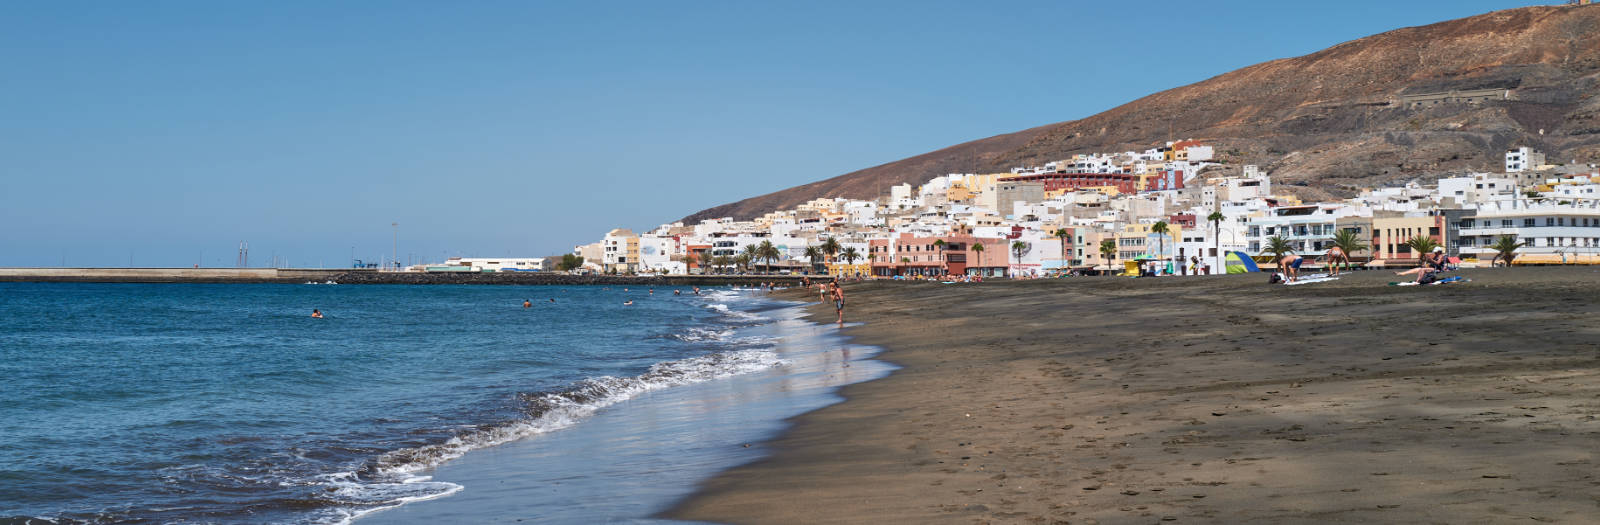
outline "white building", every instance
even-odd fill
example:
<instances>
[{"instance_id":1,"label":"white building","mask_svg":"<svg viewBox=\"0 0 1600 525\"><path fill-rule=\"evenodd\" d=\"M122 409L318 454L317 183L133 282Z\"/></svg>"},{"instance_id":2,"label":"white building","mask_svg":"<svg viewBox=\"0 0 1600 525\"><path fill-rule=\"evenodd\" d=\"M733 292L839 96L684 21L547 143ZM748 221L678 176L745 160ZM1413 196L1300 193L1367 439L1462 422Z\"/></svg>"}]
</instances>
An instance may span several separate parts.
<instances>
[{"instance_id":1,"label":"white building","mask_svg":"<svg viewBox=\"0 0 1600 525\"><path fill-rule=\"evenodd\" d=\"M462 266L469 267L476 271L501 272L524 271L545 271L550 269L546 267L544 258L473 258L451 257L441 266Z\"/></svg>"},{"instance_id":2,"label":"white building","mask_svg":"<svg viewBox=\"0 0 1600 525\"><path fill-rule=\"evenodd\" d=\"M1516 182L1510 178L1500 177L1486 173L1479 173L1468 176L1440 178L1438 182L1437 189L1440 203L1447 199L1453 199L1458 204L1477 204L1518 197Z\"/></svg>"},{"instance_id":3,"label":"white building","mask_svg":"<svg viewBox=\"0 0 1600 525\"><path fill-rule=\"evenodd\" d=\"M1509 173L1513 173L1536 169L1545 164L1545 157L1543 153L1528 147L1522 147L1517 149L1508 151L1506 157L1505 171Z\"/></svg>"},{"instance_id":4,"label":"white building","mask_svg":"<svg viewBox=\"0 0 1600 525\"><path fill-rule=\"evenodd\" d=\"M1266 216L1249 218L1246 229L1247 252L1253 254L1262 252L1271 237L1279 237L1289 242L1295 253L1308 257L1323 255L1327 247L1332 245L1333 236L1339 228L1338 220L1346 217L1371 216L1371 210L1336 204L1315 204L1311 205L1276 207Z\"/></svg>"},{"instance_id":5,"label":"white building","mask_svg":"<svg viewBox=\"0 0 1600 525\"><path fill-rule=\"evenodd\" d=\"M1487 262L1496 255L1489 248L1499 237L1510 236L1529 244L1517 252L1520 258L1526 256L1545 262L1562 262L1566 259L1582 258L1586 260L1600 255L1600 199L1573 199L1564 204L1550 200L1513 199L1486 203L1480 206L1475 216L1462 219L1459 234L1462 254L1476 254L1481 262Z\"/></svg>"}]
</instances>

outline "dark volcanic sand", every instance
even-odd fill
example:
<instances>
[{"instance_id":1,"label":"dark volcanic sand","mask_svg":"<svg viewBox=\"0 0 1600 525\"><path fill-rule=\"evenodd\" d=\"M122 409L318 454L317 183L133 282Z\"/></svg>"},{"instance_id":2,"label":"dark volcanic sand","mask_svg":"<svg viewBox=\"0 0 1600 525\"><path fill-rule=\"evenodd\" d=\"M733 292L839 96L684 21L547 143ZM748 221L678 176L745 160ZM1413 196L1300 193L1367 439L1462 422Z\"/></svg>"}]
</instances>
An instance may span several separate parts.
<instances>
[{"instance_id":1,"label":"dark volcanic sand","mask_svg":"<svg viewBox=\"0 0 1600 525\"><path fill-rule=\"evenodd\" d=\"M1589 267L1462 271L1473 283L1391 288L1392 272L1361 272L1338 281L1294 287L1268 286L1263 275L1152 279L1094 278L953 285L884 282L849 285L847 320L866 323L845 333L886 349L882 357L905 367L884 379L844 388L849 401L799 417L768 459L720 474L667 517L737 523L1124 523L1181 522L1344 523L1600 522L1600 326L1596 320L1600 272Z\"/></svg>"}]
</instances>

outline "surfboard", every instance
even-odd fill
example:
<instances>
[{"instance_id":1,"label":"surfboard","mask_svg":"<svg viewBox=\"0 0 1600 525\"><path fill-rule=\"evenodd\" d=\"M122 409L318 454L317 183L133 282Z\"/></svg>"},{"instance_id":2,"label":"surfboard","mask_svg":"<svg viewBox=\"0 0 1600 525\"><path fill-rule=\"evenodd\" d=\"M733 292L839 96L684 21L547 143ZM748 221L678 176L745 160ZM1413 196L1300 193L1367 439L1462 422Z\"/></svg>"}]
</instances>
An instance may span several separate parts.
<instances>
[{"instance_id":1,"label":"surfboard","mask_svg":"<svg viewBox=\"0 0 1600 525\"><path fill-rule=\"evenodd\" d=\"M1292 282L1288 282L1282 283L1288 285L1297 285L1308 284L1338 280L1338 277L1334 277L1324 276L1325 277L1309 278L1302 278Z\"/></svg>"}]
</instances>

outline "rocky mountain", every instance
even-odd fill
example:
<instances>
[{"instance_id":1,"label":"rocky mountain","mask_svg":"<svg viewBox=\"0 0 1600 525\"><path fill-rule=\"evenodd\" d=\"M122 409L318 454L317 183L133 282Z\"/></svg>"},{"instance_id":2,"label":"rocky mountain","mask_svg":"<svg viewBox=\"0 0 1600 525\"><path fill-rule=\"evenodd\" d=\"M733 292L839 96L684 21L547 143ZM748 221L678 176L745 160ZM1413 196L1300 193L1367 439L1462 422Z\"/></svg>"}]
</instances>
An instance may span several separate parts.
<instances>
[{"instance_id":1,"label":"rocky mountain","mask_svg":"<svg viewBox=\"0 0 1600 525\"><path fill-rule=\"evenodd\" d=\"M1237 171L1244 163L1266 166L1282 189L1308 199L1348 196L1363 188L1430 179L1453 173L1502 170L1504 150L1527 145L1546 152L1550 162L1600 163L1600 28L1600 5L1526 7L1387 32L1341 44L1312 54L1253 65L1196 83L1150 95L1090 117L987 138L697 212L685 221L727 216L748 218L820 197L874 198L892 184L921 183L945 173L1003 172L1014 166L1036 165L1081 153L1146 149L1170 138L1195 138L1214 145L1223 170ZM1489 100L1453 101L1436 94L1472 94L1493 93Z\"/></svg>"}]
</instances>

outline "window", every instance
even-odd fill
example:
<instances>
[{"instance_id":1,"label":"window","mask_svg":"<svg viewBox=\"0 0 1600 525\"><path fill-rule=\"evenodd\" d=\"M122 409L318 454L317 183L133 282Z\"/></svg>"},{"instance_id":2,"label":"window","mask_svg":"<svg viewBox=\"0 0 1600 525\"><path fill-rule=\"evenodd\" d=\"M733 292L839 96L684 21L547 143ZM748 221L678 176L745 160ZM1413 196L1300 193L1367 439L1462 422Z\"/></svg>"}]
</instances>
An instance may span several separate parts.
<instances>
[{"instance_id":1,"label":"window","mask_svg":"<svg viewBox=\"0 0 1600 525\"><path fill-rule=\"evenodd\" d=\"M1559 217L1561 218L1557 218L1557 226L1565 226L1565 218L1563 217Z\"/></svg>"},{"instance_id":2,"label":"window","mask_svg":"<svg viewBox=\"0 0 1600 525\"><path fill-rule=\"evenodd\" d=\"M1547 217L1545 223L1546 227L1555 225L1555 220L1556 219Z\"/></svg>"},{"instance_id":3,"label":"window","mask_svg":"<svg viewBox=\"0 0 1600 525\"><path fill-rule=\"evenodd\" d=\"M1435 227L1431 227L1428 229L1429 235L1435 236L1439 235L1439 228Z\"/></svg>"},{"instance_id":4,"label":"window","mask_svg":"<svg viewBox=\"0 0 1600 525\"><path fill-rule=\"evenodd\" d=\"M1509 219L1502 219L1501 223L1501 227L1508 228L1513 227L1513 221Z\"/></svg>"},{"instance_id":5,"label":"window","mask_svg":"<svg viewBox=\"0 0 1600 525\"><path fill-rule=\"evenodd\" d=\"M1459 227L1464 228L1473 228L1475 223L1474 219L1462 219L1460 222Z\"/></svg>"},{"instance_id":6,"label":"window","mask_svg":"<svg viewBox=\"0 0 1600 525\"><path fill-rule=\"evenodd\" d=\"M1526 218L1523 222L1523 227L1532 227L1536 226L1536 219L1532 218Z\"/></svg>"}]
</instances>

